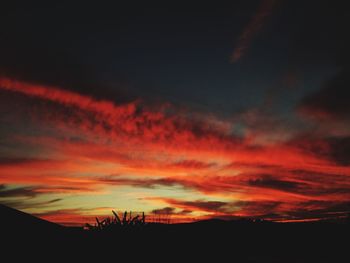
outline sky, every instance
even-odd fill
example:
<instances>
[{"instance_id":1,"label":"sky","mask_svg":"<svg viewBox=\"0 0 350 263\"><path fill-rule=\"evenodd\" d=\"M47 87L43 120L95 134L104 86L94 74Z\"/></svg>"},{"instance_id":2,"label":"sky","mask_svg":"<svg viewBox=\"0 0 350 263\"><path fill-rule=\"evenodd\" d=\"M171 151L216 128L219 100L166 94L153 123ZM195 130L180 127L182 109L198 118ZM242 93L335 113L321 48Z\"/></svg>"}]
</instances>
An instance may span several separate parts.
<instances>
[{"instance_id":1,"label":"sky","mask_svg":"<svg viewBox=\"0 0 350 263\"><path fill-rule=\"evenodd\" d=\"M0 20L0 202L51 221L67 225L79 225L93 221L95 216L111 215L111 210L145 212L151 215L166 215L176 222L214 218L231 219L246 217L278 221L316 220L345 217L350 211L350 106L348 102L350 78L348 20L344 1L249 0L205 3L157 2L150 1L139 3L68 2L34 4L10 2L2 6Z\"/></svg>"}]
</instances>

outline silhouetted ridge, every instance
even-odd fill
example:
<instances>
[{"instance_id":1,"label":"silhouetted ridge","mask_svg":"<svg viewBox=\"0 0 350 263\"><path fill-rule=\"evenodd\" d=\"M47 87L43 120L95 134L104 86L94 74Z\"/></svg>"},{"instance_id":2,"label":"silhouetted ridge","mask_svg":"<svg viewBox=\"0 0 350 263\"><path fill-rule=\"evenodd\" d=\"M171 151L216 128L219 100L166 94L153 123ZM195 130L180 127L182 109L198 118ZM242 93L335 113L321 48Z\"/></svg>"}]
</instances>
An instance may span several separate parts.
<instances>
[{"instance_id":1,"label":"silhouetted ridge","mask_svg":"<svg viewBox=\"0 0 350 263\"><path fill-rule=\"evenodd\" d=\"M4 205L0 204L0 210L1 220L0 229L2 233L11 231L12 232L17 232L21 231L30 232L55 231L62 230L63 226L41 219L26 213L9 207Z\"/></svg>"}]
</instances>

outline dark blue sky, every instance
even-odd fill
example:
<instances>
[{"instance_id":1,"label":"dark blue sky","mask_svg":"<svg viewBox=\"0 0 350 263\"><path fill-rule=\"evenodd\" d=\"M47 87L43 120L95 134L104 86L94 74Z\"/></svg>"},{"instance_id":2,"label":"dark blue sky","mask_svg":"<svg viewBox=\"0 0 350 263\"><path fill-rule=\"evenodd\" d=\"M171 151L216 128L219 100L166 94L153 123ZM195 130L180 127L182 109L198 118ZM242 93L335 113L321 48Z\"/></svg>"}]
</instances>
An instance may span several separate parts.
<instances>
[{"instance_id":1,"label":"dark blue sky","mask_svg":"<svg viewBox=\"0 0 350 263\"><path fill-rule=\"evenodd\" d=\"M139 98L172 102L229 116L253 107L259 107L272 96L279 110L290 109L309 92L320 89L323 83L338 72L340 65L339 58L344 56L346 39L345 10L338 1L257 1L233 1L233 3L198 4L162 3L133 3L95 4L62 2L37 6L27 3L21 5L13 3L5 8L1 20L2 41L0 45L1 55L0 69L4 74L50 84L56 84L95 96L106 97L121 101ZM258 27L252 34L242 57L234 63L230 63L230 56L237 46L241 37L264 5L270 5L271 9L263 18L257 21Z\"/></svg>"}]
</instances>

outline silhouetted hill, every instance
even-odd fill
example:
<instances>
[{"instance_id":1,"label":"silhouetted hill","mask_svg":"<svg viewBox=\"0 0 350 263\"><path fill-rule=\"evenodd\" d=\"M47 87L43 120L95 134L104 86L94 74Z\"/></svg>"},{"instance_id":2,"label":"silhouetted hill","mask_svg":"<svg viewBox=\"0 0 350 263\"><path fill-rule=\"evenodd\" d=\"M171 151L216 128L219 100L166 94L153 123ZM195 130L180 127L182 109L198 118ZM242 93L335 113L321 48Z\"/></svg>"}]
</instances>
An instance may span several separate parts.
<instances>
[{"instance_id":1,"label":"silhouetted hill","mask_svg":"<svg viewBox=\"0 0 350 263\"><path fill-rule=\"evenodd\" d=\"M27 258L36 258L43 250L54 255L56 259L64 260L76 258L80 261L97 257L100 263L106 257L113 258L117 256L130 258L133 263L136 259L167 262L178 261L184 262L194 259L198 262L200 260L211 260L217 262L225 259L234 262L299 262L349 262L349 254L347 241L350 233L349 224L343 223L316 222L312 223L285 224L266 222L255 222L248 220L226 221L214 219L192 223L168 225L160 224L150 224L140 227L125 227L109 229L105 231L85 231L64 227L32 216L8 207L0 206L2 247L4 252L9 252L14 262L16 256L21 256L15 251L24 251Z\"/></svg>"},{"instance_id":2,"label":"silhouetted hill","mask_svg":"<svg viewBox=\"0 0 350 263\"><path fill-rule=\"evenodd\" d=\"M62 229L62 226L36 217L26 213L9 207L4 205L0 204L0 214L1 218L0 231L23 231L27 232L31 231L31 232L54 231L58 231Z\"/></svg>"}]
</instances>

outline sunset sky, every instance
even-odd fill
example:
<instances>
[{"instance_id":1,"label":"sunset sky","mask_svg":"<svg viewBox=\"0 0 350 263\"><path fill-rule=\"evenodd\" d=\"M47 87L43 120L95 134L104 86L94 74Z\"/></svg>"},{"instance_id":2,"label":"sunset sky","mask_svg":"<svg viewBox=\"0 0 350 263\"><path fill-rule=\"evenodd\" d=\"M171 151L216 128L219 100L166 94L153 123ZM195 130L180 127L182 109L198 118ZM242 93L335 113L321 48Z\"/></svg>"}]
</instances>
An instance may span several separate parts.
<instances>
[{"instance_id":1,"label":"sunset sky","mask_svg":"<svg viewBox=\"0 0 350 263\"><path fill-rule=\"evenodd\" d=\"M93 222L95 216L111 215L111 211L143 211L147 213L170 214L176 222L196 219L249 217L280 221L337 218L350 213L350 64L348 17L345 1L250 0L193 4L163 1L157 2L101 4L60 2L36 6L32 2L2 4L0 22L0 203L16 208L54 222L71 225Z\"/></svg>"}]
</instances>

